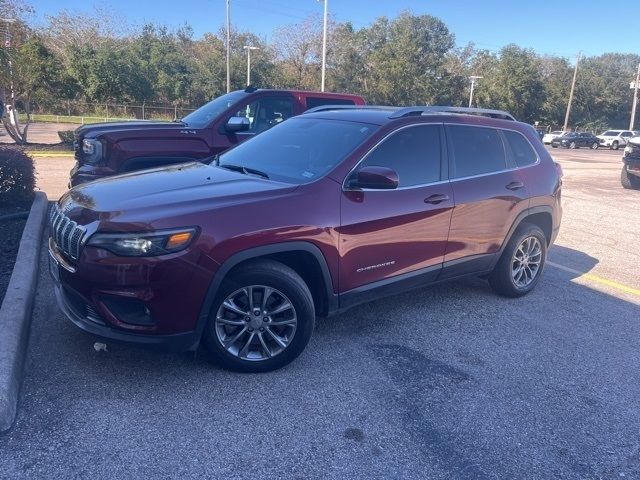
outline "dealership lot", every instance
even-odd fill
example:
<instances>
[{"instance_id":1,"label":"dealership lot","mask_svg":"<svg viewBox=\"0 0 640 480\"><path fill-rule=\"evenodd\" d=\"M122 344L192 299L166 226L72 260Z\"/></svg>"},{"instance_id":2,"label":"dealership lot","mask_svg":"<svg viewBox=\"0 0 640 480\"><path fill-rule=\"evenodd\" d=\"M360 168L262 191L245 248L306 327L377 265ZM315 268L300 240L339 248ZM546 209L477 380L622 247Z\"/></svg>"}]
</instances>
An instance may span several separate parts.
<instances>
[{"instance_id":1,"label":"dealership lot","mask_svg":"<svg viewBox=\"0 0 640 480\"><path fill-rule=\"evenodd\" d=\"M520 299L496 298L483 281L471 280L419 290L358 307L338 317L319 321L312 342L297 362L279 371L260 375L241 375L214 369L201 355L169 354L109 343L106 352L94 349L95 340L69 323L55 307L44 254L27 371L17 423L0 441L0 470L9 478L66 477L202 476L228 478L528 478L637 478L640 474L640 446L638 442L640 391L640 279L637 240L640 236L640 192L620 188L621 151L551 150L565 172L563 226L540 285L531 295ZM64 190L70 157L37 157L40 187L55 199Z\"/></svg>"}]
</instances>

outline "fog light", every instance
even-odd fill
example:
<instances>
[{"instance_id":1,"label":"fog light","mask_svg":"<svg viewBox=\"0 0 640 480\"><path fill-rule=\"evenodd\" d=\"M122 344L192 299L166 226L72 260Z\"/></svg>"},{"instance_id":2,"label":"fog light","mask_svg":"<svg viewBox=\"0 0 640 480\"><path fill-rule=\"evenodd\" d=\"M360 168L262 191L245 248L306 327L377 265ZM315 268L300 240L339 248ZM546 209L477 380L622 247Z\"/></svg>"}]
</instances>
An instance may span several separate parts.
<instances>
[{"instance_id":1,"label":"fog light","mask_svg":"<svg viewBox=\"0 0 640 480\"><path fill-rule=\"evenodd\" d=\"M118 321L127 324L138 326L154 326L155 322L148 307L141 300L130 298L125 298L113 296L99 298L101 302Z\"/></svg>"}]
</instances>

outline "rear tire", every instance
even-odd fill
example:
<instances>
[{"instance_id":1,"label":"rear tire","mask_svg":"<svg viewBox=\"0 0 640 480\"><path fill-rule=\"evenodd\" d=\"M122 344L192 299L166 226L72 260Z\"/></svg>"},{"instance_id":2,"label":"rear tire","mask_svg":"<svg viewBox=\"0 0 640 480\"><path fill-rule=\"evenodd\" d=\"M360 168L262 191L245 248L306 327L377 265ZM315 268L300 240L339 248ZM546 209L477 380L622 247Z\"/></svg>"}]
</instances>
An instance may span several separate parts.
<instances>
[{"instance_id":1,"label":"rear tire","mask_svg":"<svg viewBox=\"0 0 640 480\"><path fill-rule=\"evenodd\" d=\"M260 260L241 267L224 280L212 306L203 336L203 340L213 362L227 369L242 372L265 372L278 369L290 363L300 355L310 340L315 325L315 314L313 298L304 280L291 268L272 260Z\"/></svg>"},{"instance_id":2,"label":"rear tire","mask_svg":"<svg viewBox=\"0 0 640 480\"><path fill-rule=\"evenodd\" d=\"M633 175L629 174L624 164L621 173L621 184L623 188L627 189L640 190L640 178Z\"/></svg>"},{"instance_id":3,"label":"rear tire","mask_svg":"<svg viewBox=\"0 0 640 480\"><path fill-rule=\"evenodd\" d=\"M516 230L508 242L498 262L489 277L489 282L492 288L497 294L508 297L519 297L525 295L535 288L542 274L546 260L547 246L547 240L543 232L538 226L528 223L522 223Z\"/></svg>"}]
</instances>

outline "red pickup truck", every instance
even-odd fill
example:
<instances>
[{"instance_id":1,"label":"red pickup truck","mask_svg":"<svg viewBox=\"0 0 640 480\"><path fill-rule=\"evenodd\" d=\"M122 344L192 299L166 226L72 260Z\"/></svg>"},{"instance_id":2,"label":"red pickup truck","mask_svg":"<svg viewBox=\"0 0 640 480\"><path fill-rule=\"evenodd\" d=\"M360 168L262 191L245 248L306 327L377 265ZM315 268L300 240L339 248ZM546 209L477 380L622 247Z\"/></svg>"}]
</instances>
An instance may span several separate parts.
<instances>
[{"instance_id":1,"label":"red pickup truck","mask_svg":"<svg viewBox=\"0 0 640 480\"><path fill-rule=\"evenodd\" d=\"M244 90L234 91L218 97L180 120L169 122L136 121L102 123L82 126L75 131L74 147L76 163L70 174L70 187L90 181L121 173L192 161L207 162L218 154L293 116L299 115L308 109L324 105L364 105L364 99L356 95L306 91L258 89L251 87Z\"/></svg>"}]
</instances>

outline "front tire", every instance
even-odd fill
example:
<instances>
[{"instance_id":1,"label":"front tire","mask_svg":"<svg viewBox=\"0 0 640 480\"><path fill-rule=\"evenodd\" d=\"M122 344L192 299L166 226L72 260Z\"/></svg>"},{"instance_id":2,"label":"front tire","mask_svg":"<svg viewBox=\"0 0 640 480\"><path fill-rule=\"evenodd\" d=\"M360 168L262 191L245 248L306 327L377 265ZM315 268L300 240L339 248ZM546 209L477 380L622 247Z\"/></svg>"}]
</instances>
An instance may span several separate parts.
<instances>
[{"instance_id":1,"label":"front tire","mask_svg":"<svg viewBox=\"0 0 640 480\"><path fill-rule=\"evenodd\" d=\"M300 355L310 340L315 325L315 310L312 296L305 282L295 271L283 264L272 260L262 260L245 265L234 272L223 283L212 306L203 339L213 361L224 368L241 372L264 372L278 369L290 363Z\"/></svg>"},{"instance_id":2,"label":"front tire","mask_svg":"<svg viewBox=\"0 0 640 480\"><path fill-rule=\"evenodd\" d=\"M569 145L570 150L571 149L575 149L577 148L577 144L575 142L571 142Z\"/></svg>"},{"instance_id":3,"label":"front tire","mask_svg":"<svg viewBox=\"0 0 640 480\"><path fill-rule=\"evenodd\" d=\"M640 178L629 174L624 164L621 173L621 184L623 188L627 189L640 190Z\"/></svg>"},{"instance_id":4,"label":"front tire","mask_svg":"<svg viewBox=\"0 0 640 480\"><path fill-rule=\"evenodd\" d=\"M614 150L618 150L619 148L619 143L618 141L614 141L611 145L611 149Z\"/></svg>"},{"instance_id":5,"label":"front tire","mask_svg":"<svg viewBox=\"0 0 640 480\"><path fill-rule=\"evenodd\" d=\"M492 288L497 294L508 297L519 297L525 295L535 288L541 276L546 259L547 247L547 241L543 232L538 226L524 222L517 229L510 239L493 271L489 276L489 282Z\"/></svg>"},{"instance_id":6,"label":"front tire","mask_svg":"<svg viewBox=\"0 0 640 480\"><path fill-rule=\"evenodd\" d=\"M593 142L590 149L595 150L599 148L599 144L597 142Z\"/></svg>"}]
</instances>

